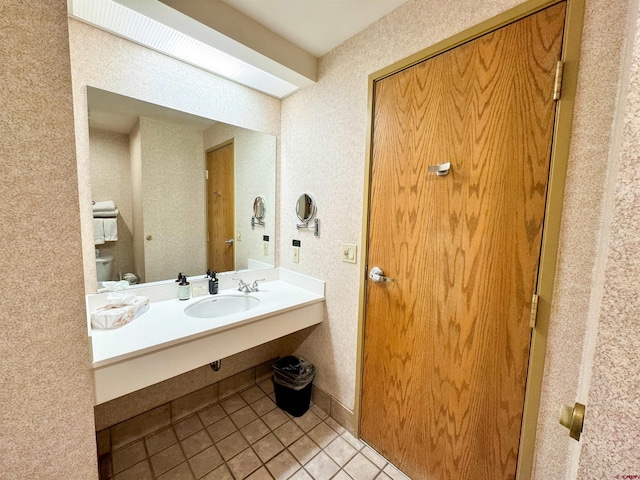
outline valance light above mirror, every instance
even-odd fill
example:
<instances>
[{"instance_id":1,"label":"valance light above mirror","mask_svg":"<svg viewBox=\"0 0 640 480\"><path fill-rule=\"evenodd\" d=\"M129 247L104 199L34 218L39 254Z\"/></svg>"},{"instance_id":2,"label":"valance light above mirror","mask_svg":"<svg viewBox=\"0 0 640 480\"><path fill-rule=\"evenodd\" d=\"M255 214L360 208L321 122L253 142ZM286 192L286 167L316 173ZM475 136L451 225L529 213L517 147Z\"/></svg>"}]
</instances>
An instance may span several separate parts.
<instances>
[{"instance_id":1,"label":"valance light above mirror","mask_svg":"<svg viewBox=\"0 0 640 480\"><path fill-rule=\"evenodd\" d=\"M195 116L91 87L87 87L92 194L94 201L114 200L118 209L118 241L100 244L101 255L113 255L112 280L118 280L119 276L131 271L147 282L173 278L180 272L192 275L204 274L207 269L218 271L274 266L274 248L264 249L263 237L266 233L274 243L275 210L265 209L266 227L252 231L250 220L254 213L255 197L262 197L265 204L275 205L275 180L276 146L274 136ZM209 163L210 177L207 182L205 166L214 153L230 146L231 163L219 169ZM213 238L224 243L222 249L231 254L231 264L225 268L206 245ZM224 211L233 210L227 223L208 213L216 209L223 198L227 202ZM227 193L220 185L220 175L227 175L232 193Z\"/></svg>"}]
</instances>

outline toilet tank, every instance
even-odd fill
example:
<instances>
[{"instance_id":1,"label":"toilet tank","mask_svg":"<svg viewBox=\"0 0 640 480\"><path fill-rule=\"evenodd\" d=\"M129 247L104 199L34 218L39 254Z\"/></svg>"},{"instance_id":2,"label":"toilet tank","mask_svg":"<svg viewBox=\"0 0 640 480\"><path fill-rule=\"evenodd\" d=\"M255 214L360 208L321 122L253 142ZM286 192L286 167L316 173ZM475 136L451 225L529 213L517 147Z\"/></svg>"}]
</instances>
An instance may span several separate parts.
<instances>
[{"instance_id":1,"label":"toilet tank","mask_svg":"<svg viewBox=\"0 0 640 480\"><path fill-rule=\"evenodd\" d=\"M96 263L97 281L110 281L112 277L112 267L113 255L104 255L106 256L96 258Z\"/></svg>"}]
</instances>

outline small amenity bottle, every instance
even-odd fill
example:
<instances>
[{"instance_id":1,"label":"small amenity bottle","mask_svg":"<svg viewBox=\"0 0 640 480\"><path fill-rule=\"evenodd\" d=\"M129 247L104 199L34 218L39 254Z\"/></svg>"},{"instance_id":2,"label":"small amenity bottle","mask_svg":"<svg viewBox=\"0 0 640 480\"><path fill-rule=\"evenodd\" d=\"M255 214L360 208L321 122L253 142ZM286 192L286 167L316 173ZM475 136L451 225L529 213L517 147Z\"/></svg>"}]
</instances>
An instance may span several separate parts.
<instances>
[{"instance_id":1,"label":"small amenity bottle","mask_svg":"<svg viewBox=\"0 0 640 480\"><path fill-rule=\"evenodd\" d=\"M191 293L191 289L190 284L187 280L187 279L186 275L181 278L178 288L178 296L179 300L186 300L190 299Z\"/></svg>"}]
</instances>

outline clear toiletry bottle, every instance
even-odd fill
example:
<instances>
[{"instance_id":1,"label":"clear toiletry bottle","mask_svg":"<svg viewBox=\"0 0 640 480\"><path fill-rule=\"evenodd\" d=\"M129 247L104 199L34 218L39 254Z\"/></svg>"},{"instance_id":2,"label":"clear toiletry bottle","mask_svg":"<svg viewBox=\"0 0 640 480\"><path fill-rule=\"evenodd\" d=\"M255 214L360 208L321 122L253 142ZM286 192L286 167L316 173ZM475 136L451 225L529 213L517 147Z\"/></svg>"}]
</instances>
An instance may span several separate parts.
<instances>
[{"instance_id":1,"label":"clear toiletry bottle","mask_svg":"<svg viewBox=\"0 0 640 480\"><path fill-rule=\"evenodd\" d=\"M179 300L186 300L190 299L191 293L191 289L190 284L187 280L187 276L186 275L182 276L182 277L178 286L178 296Z\"/></svg>"}]
</instances>

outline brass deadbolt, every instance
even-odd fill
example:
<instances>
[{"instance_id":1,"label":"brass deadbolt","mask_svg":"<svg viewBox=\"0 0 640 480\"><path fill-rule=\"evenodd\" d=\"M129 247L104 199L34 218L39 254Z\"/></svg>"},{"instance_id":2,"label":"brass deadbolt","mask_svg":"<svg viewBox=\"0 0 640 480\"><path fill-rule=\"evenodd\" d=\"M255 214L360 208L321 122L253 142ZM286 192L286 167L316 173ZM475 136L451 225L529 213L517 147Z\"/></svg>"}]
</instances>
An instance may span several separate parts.
<instances>
[{"instance_id":1,"label":"brass deadbolt","mask_svg":"<svg viewBox=\"0 0 640 480\"><path fill-rule=\"evenodd\" d=\"M576 402L574 407L563 405L561 411L559 423L568 429L569 429L570 437L578 441L579 441L583 427L585 411L585 405Z\"/></svg>"}]
</instances>

